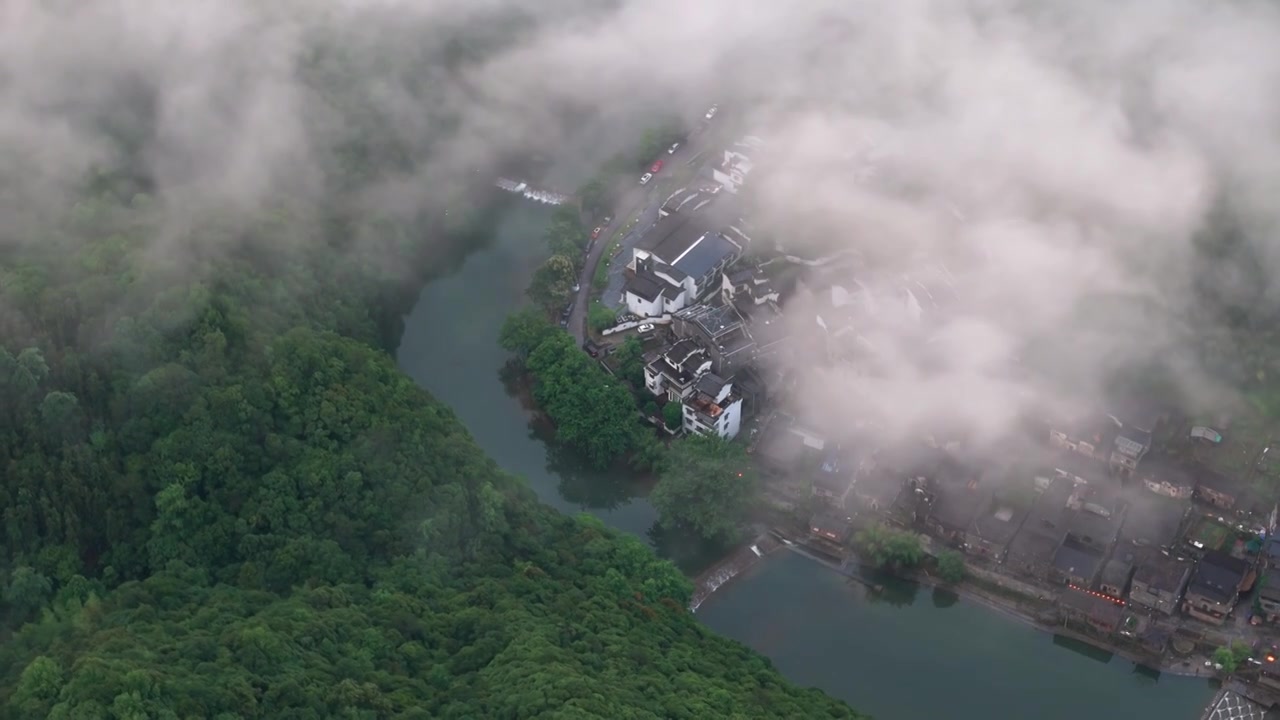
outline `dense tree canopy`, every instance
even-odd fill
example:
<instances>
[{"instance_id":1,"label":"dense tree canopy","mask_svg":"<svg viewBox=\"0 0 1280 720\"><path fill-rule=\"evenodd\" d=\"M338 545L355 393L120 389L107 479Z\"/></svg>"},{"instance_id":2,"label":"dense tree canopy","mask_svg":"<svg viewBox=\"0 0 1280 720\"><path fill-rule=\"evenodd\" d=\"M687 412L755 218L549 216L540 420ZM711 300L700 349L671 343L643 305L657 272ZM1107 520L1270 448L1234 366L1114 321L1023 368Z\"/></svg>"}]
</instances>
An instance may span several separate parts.
<instances>
[{"instance_id":1,"label":"dense tree canopy","mask_svg":"<svg viewBox=\"0 0 1280 720\"><path fill-rule=\"evenodd\" d=\"M482 453L453 414L399 372L388 353L421 282L489 229L488 198L445 185L425 187L444 210L383 217L367 202L372 191L412 179L425 141L379 113L369 72L386 84L420 76L393 62L357 63L352 47L331 41L309 49L300 75L341 130L318 149L319 197L267 196L233 209L175 206L149 170L146 132L131 126L132 139L65 197L51 198L44 225L15 240L11 224L0 229L0 593L0 718L189 718L852 717L845 705L786 683L763 658L702 628L686 610L689 581L636 540L620 536L593 519L557 515ZM563 438L600 462L637 449L641 435L633 399L542 319L510 325L503 341L523 353ZM442 68L505 35L479 37L426 62ZM377 40L417 48L411 34L384 27ZM582 244L558 215L557 242ZM3 155L0 182L14 176ZM449 124L433 116L413 128Z\"/></svg>"},{"instance_id":2,"label":"dense tree canopy","mask_svg":"<svg viewBox=\"0 0 1280 720\"><path fill-rule=\"evenodd\" d=\"M5 348L0 357L5 472L0 487L6 532L0 571L6 639L0 651L0 717L529 717L570 712L586 717L848 717L849 710L817 693L789 687L760 657L703 630L684 609L691 589L684 577L635 540L619 537L593 520L559 517L483 456L452 414L405 378L377 343L383 316L404 309L380 304L409 295L380 287L383 278L332 272L339 260L316 251L276 278L269 264L232 258L198 279L157 289L148 297L104 278L126 273L142 256L79 266L72 273L33 252L4 266ZM503 340L526 349L544 403L557 409L564 437L604 459L633 446L637 425L635 403L558 330L526 319L519 341L512 322ZM108 327L106 339L61 330L71 308L75 327ZM108 288L116 293L70 307L58 299ZM86 229L85 244L113 227ZM131 215L127 200L110 212ZM45 277L35 289L21 277Z\"/></svg>"},{"instance_id":3,"label":"dense tree canopy","mask_svg":"<svg viewBox=\"0 0 1280 720\"><path fill-rule=\"evenodd\" d=\"M712 436L692 435L674 443L670 452L663 462L664 467L650 499L661 514L661 521L665 524L688 528L707 540L726 541L736 538L754 501L758 485L756 474L743 445Z\"/></svg>"},{"instance_id":4,"label":"dense tree canopy","mask_svg":"<svg viewBox=\"0 0 1280 720\"><path fill-rule=\"evenodd\" d=\"M874 565L886 568L907 568L917 566L924 558L924 552L919 536L912 532L897 530L882 524L876 524L856 533L854 540L858 551ZM960 569L962 574L963 562Z\"/></svg>"}]
</instances>

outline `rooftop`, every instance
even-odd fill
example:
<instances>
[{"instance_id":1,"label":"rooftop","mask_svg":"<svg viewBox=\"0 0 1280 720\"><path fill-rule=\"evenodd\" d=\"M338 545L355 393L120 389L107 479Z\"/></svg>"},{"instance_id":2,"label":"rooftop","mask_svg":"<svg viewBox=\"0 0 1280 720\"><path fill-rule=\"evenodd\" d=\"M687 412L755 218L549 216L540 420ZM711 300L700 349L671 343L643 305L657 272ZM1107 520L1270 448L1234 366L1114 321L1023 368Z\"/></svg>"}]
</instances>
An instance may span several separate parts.
<instances>
[{"instance_id":1,"label":"rooftop","mask_svg":"<svg viewBox=\"0 0 1280 720\"><path fill-rule=\"evenodd\" d=\"M1131 431L1145 432L1149 441L1151 433L1155 430L1158 421L1168 412L1158 403L1143 398L1123 397L1113 399L1109 407L1108 415Z\"/></svg>"},{"instance_id":2,"label":"rooftop","mask_svg":"<svg viewBox=\"0 0 1280 720\"><path fill-rule=\"evenodd\" d=\"M1251 484L1243 474L1223 474L1204 466L1199 466L1196 470L1199 485L1218 492L1233 495L1243 495L1250 489Z\"/></svg>"},{"instance_id":3,"label":"rooftop","mask_svg":"<svg viewBox=\"0 0 1280 720\"><path fill-rule=\"evenodd\" d=\"M1023 524L1010 545L1010 550L1026 559L1046 563L1051 560L1059 544L1066 534L1067 528L1063 516L1066 511L1066 502L1073 489L1074 485L1071 481L1056 477L1036 500Z\"/></svg>"},{"instance_id":4,"label":"rooftop","mask_svg":"<svg viewBox=\"0 0 1280 720\"><path fill-rule=\"evenodd\" d=\"M654 301L666 292L674 291L678 295L680 288L659 277L646 267L637 267L636 272L627 277L624 284L624 292L634 295L650 302Z\"/></svg>"},{"instance_id":5,"label":"rooftop","mask_svg":"<svg viewBox=\"0 0 1280 720\"><path fill-rule=\"evenodd\" d=\"M1202 720L1264 720L1267 716L1267 708L1233 691L1224 689L1220 691L1213 704L1208 708L1203 716Z\"/></svg>"},{"instance_id":6,"label":"rooftop","mask_svg":"<svg viewBox=\"0 0 1280 720\"><path fill-rule=\"evenodd\" d=\"M732 305L723 304L715 305L699 303L683 309L676 313L676 317L687 321L695 325L711 338L715 339L719 336L727 334L742 327L742 320Z\"/></svg>"},{"instance_id":7,"label":"rooftop","mask_svg":"<svg viewBox=\"0 0 1280 720\"><path fill-rule=\"evenodd\" d=\"M1069 589L1060 596L1059 603L1060 607L1067 611L1077 613L1097 622L1111 626L1118 625L1124 613L1123 605L1114 601L1083 591Z\"/></svg>"},{"instance_id":8,"label":"rooftop","mask_svg":"<svg viewBox=\"0 0 1280 720\"><path fill-rule=\"evenodd\" d=\"M853 485L853 491L856 496L881 508L887 508L895 502L902 491L904 482L903 477L882 467L877 467L866 473L859 474Z\"/></svg>"},{"instance_id":9,"label":"rooftop","mask_svg":"<svg viewBox=\"0 0 1280 720\"><path fill-rule=\"evenodd\" d=\"M1259 595L1271 600L1280 600L1280 572L1269 571L1263 574L1261 583L1259 585Z\"/></svg>"},{"instance_id":10,"label":"rooftop","mask_svg":"<svg viewBox=\"0 0 1280 720\"><path fill-rule=\"evenodd\" d=\"M1115 422L1104 414L1092 414L1064 421L1057 421L1051 424L1052 428L1064 433L1070 438L1090 442L1095 448L1102 449L1107 447L1111 444L1121 428Z\"/></svg>"},{"instance_id":11,"label":"rooftop","mask_svg":"<svg viewBox=\"0 0 1280 720\"><path fill-rule=\"evenodd\" d=\"M1103 584L1122 588L1128 581L1130 576L1133 571L1133 565L1125 560L1113 558L1104 565L1100 576L1100 582Z\"/></svg>"},{"instance_id":12,"label":"rooftop","mask_svg":"<svg viewBox=\"0 0 1280 720\"><path fill-rule=\"evenodd\" d=\"M728 259L741 254L744 248L716 230L705 233L677 255L670 260L671 264L691 277L699 278ZM657 255L665 259L665 255Z\"/></svg>"},{"instance_id":13,"label":"rooftop","mask_svg":"<svg viewBox=\"0 0 1280 720\"><path fill-rule=\"evenodd\" d=\"M661 218L639 241L637 248L651 253L664 262L680 267L677 259L684 255L708 232L731 225L737 220L738 213L735 203L719 199L699 211L673 214ZM695 276L702 274L689 272Z\"/></svg>"},{"instance_id":14,"label":"rooftop","mask_svg":"<svg viewBox=\"0 0 1280 720\"><path fill-rule=\"evenodd\" d=\"M1220 603L1233 602L1239 591L1239 587L1249 568L1249 563L1243 559L1235 558L1220 551L1212 550L1205 553L1196 567L1191 580L1190 588L1198 594L1208 597Z\"/></svg>"},{"instance_id":15,"label":"rooftop","mask_svg":"<svg viewBox=\"0 0 1280 720\"><path fill-rule=\"evenodd\" d=\"M1097 547L1109 547L1117 538L1120 525L1118 516L1105 517L1086 510L1067 510L1064 519L1067 531L1077 539L1087 544Z\"/></svg>"},{"instance_id":16,"label":"rooftop","mask_svg":"<svg viewBox=\"0 0 1280 720\"><path fill-rule=\"evenodd\" d=\"M1141 547L1153 547L1166 548L1171 547L1176 543L1183 520L1190 506L1188 502L1160 496L1134 487L1124 494L1127 506L1120 534L1120 539Z\"/></svg>"},{"instance_id":17,"label":"rooftop","mask_svg":"<svg viewBox=\"0 0 1280 720\"><path fill-rule=\"evenodd\" d=\"M1135 473L1139 480L1150 480L1158 483L1165 482L1174 486L1193 487L1196 483L1195 473L1193 467L1170 456L1163 453L1154 452L1145 457Z\"/></svg>"},{"instance_id":18,"label":"rooftop","mask_svg":"<svg viewBox=\"0 0 1280 720\"><path fill-rule=\"evenodd\" d=\"M712 420L718 418L723 412L725 408L735 402L736 398L730 395L725 399L723 405L717 402L716 397L702 391L698 391L690 395L684 402L686 407L703 416Z\"/></svg>"},{"instance_id":19,"label":"rooftop","mask_svg":"<svg viewBox=\"0 0 1280 720\"><path fill-rule=\"evenodd\" d=\"M674 383L684 386L692 382L700 365L705 361L705 349L692 339L683 339L670 346L659 356L651 358L648 363L653 372L661 373Z\"/></svg>"},{"instance_id":20,"label":"rooftop","mask_svg":"<svg viewBox=\"0 0 1280 720\"><path fill-rule=\"evenodd\" d=\"M999 544L1009 543L1029 511L1029 507L1005 501L993 493L989 497L987 508L974 519L971 531L982 539Z\"/></svg>"},{"instance_id":21,"label":"rooftop","mask_svg":"<svg viewBox=\"0 0 1280 720\"><path fill-rule=\"evenodd\" d=\"M1097 570L1102 560L1102 554L1068 536L1055 552L1053 560L1054 567L1063 572L1078 576L1091 577Z\"/></svg>"},{"instance_id":22,"label":"rooftop","mask_svg":"<svg viewBox=\"0 0 1280 720\"><path fill-rule=\"evenodd\" d=\"M1137 566L1133 577L1134 583L1141 583L1153 589L1168 592L1176 592L1186 579L1191 570L1191 563L1163 555L1153 554Z\"/></svg>"},{"instance_id":23,"label":"rooftop","mask_svg":"<svg viewBox=\"0 0 1280 720\"><path fill-rule=\"evenodd\" d=\"M719 376L712 372L707 372L698 381L696 385L697 390L706 394L714 398L718 398L722 392L729 383Z\"/></svg>"},{"instance_id":24,"label":"rooftop","mask_svg":"<svg viewBox=\"0 0 1280 720\"><path fill-rule=\"evenodd\" d=\"M802 436L777 423L770 423L754 454L777 470L783 471L792 469L797 466L802 458L816 452L807 446Z\"/></svg>"},{"instance_id":25,"label":"rooftop","mask_svg":"<svg viewBox=\"0 0 1280 720\"><path fill-rule=\"evenodd\" d=\"M652 268L654 272L664 274L668 276L678 284L689 277L688 275L678 268L661 262L654 262Z\"/></svg>"},{"instance_id":26,"label":"rooftop","mask_svg":"<svg viewBox=\"0 0 1280 720\"><path fill-rule=\"evenodd\" d=\"M1081 479L1090 483L1108 483L1110 479L1109 467L1104 462L1077 452L1063 451L1055 455L1050 462L1053 469Z\"/></svg>"},{"instance_id":27,"label":"rooftop","mask_svg":"<svg viewBox=\"0 0 1280 720\"><path fill-rule=\"evenodd\" d=\"M990 493L981 483L981 473L944 454L930 487L934 497L930 515L938 521L954 528L965 529L971 526L979 512L983 510L989 501Z\"/></svg>"}]
</instances>

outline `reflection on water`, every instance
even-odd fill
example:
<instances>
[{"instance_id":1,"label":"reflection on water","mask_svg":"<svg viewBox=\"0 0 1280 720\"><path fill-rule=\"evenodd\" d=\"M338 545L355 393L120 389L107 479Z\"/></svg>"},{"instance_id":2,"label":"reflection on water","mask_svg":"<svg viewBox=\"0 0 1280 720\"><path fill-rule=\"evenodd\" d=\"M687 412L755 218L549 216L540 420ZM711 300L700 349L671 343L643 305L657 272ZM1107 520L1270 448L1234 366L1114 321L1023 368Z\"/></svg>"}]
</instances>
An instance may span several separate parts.
<instances>
[{"instance_id":1,"label":"reflection on water","mask_svg":"<svg viewBox=\"0 0 1280 720\"><path fill-rule=\"evenodd\" d=\"M1059 635L1053 635L1053 644L1093 660L1104 663L1110 663L1115 656L1113 652L1108 651L1076 639Z\"/></svg>"},{"instance_id":2,"label":"reflection on water","mask_svg":"<svg viewBox=\"0 0 1280 720\"><path fill-rule=\"evenodd\" d=\"M1117 658L1108 664L1085 649L1054 640L1051 636L944 591L930 590L934 602L907 602L894 583L885 583L884 595L899 598L891 603L860 586L851 588L847 578L795 553L779 552L713 596L699 609L698 617L713 630L729 635L770 656L779 670L800 685L816 686L880 720L1081 720L1196 720L1213 691L1205 680L1136 673L1131 663Z\"/></svg>"},{"instance_id":3,"label":"reflection on water","mask_svg":"<svg viewBox=\"0 0 1280 720\"><path fill-rule=\"evenodd\" d=\"M959 595L952 591L941 588L935 588L932 593L933 607L940 609L945 609L956 605L960 600Z\"/></svg>"},{"instance_id":4,"label":"reflection on water","mask_svg":"<svg viewBox=\"0 0 1280 720\"><path fill-rule=\"evenodd\" d=\"M876 585L876 588L870 589L865 593L866 600L874 604L885 604L891 607L898 608L912 606L921 588L917 583L905 581L881 570L872 570L863 574L865 578Z\"/></svg>"},{"instance_id":5,"label":"reflection on water","mask_svg":"<svg viewBox=\"0 0 1280 720\"><path fill-rule=\"evenodd\" d=\"M694 576L734 551L734 546L708 541L685 529L671 529L656 523L645 533L659 555L671 561L687 575Z\"/></svg>"},{"instance_id":6,"label":"reflection on water","mask_svg":"<svg viewBox=\"0 0 1280 720\"><path fill-rule=\"evenodd\" d=\"M1153 685L1158 683L1161 677L1161 672L1152 668L1140 664L1134 663L1131 675L1138 685Z\"/></svg>"}]
</instances>

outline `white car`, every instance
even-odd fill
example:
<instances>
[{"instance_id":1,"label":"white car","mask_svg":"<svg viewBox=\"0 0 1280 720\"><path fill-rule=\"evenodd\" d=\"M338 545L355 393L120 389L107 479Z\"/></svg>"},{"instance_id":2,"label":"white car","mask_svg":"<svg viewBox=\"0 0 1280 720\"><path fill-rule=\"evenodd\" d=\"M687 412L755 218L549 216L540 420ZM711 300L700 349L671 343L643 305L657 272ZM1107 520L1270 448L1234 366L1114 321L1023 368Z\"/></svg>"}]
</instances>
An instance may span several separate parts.
<instances>
[{"instance_id":1,"label":"white car","mask_svg":"<svg viewBox=\"0 0 1280 720\"><path fill-rule=\"evenodd\" d=\"M718 105L712 105L708 110L705 115L705 120L710 120L714 117L718 110Z\"/></svg>"},{"instance_id":2,"label":"white car","mask_svg":"<svg viewBox=\"0 0 1280 720\"><path fill-rule=\"evenodd\" d=\"M652 178L654 174L647 172L641 176L640 181L640 185L646 185Z\"/></svg>"},{"instance_id":3,"label":"white car","mask_svg":"<svg viewBox=\"0 0 1280 720\"><path fill-rule=\"evenodd\" d=\"M637 329L639 333L646 333L654 330L654 325L650 323L640 324Z\"/></svg>"},{"instance_id":4,"label":"white car","mask_svg":"<svg viewBox=\"0 0 1280 720\"><path fill-rule=\"evenodd\" d=\"M667 152L669 155L673 155L681 145L681 143L677 142L670 146Z\"/></svg>"}]
</instances>

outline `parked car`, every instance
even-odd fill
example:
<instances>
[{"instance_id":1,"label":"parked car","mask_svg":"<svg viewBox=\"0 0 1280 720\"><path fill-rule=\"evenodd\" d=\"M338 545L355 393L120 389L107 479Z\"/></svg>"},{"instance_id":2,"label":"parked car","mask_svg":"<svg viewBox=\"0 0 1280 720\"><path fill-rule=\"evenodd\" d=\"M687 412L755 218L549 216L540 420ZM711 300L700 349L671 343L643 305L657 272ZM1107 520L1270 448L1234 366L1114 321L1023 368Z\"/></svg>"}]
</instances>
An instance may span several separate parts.
<instances>
[{"instance_id":1,"label":"parked car","mask_svg":"<svg viewBox=\"0 0 1280 720\"><path fill-rule=\"evenodd\" d=\"M645 333L653 331L655 326L650 323L640 324L637 329L639 333Z\"/></svg>"},{"instance_id":2,"label":"parked car","mask_svg":"<svg viewBox=\"0 0 1280 720\"><path fill-rule=\"evenodd\" d=\"M603 230L603 226L596 226L592 231L590 235L592 240L597 239Z\"/></svg>"},{"instance_id":3,"label":"parked car","mask_svg":"<svg viewBox=\"0 0 1280 720\"><path fill-rule=\"evenodd\" d=\"M646 185L653 177L652 173L646 173L641 176L640 181L640 185Z\"/></svg>"},{"instance_id":4,"label":"parked car","mask_svg":"<svg viewBox=\"0 0 1280 720\"><path fill-rule=\"evenodd\" d=\"M576 292L575 293L580 291L580 283L576 282L575 283L573 287L573 292Z\"/></svg>"},{"instance_id":5,"label":"parked car","mask_svg":"<svg viewBox=\"0 0 1280 720\"><path fill-rule=\"evenodd\" d=\"M587 340L584 345L584 349L591 357L595 358L599 356L601 351L601 347L591 340Z\"/></svg>"},{"instance_id":6,"label":"parked car","mask_svg":"<svg viewBox=\"0 0 1280 720\"><path fill-rule=\"evenodd\" d=\"M606 215L601 221L601 227L606 227L610 224L613 219L611 215Z\"/></svg>"},{"instance_id":7,"label":"parked car","mask_svg":"<svg viewBox=\"0 0 1280 720\"><path fill-rule=\"evenodd\" d=\"M668 150L666 154L673 155L681 145L680 141L672 144Z\"/></svg>"},{"instance_id":8,"label":"parked car","mask_svg":"<svg viewBox=\"0 0 1280 720\"><path fill-rule=\"evenodd\" d=\"M660 172L664 166L664 162L660 159L654 162L650 168L650 172L655 174Z\"/></svg>"},{"instance_id":9,"label":"parked car","mask_svg":"<svg viewBox=\"0 0 1280 720\"><path fill-rule=\"evenodd\" d=\"M574 306L571 302L562 312L560 319L560 323L561 327L567 327Z\"/></svg>"}]
</instances>

